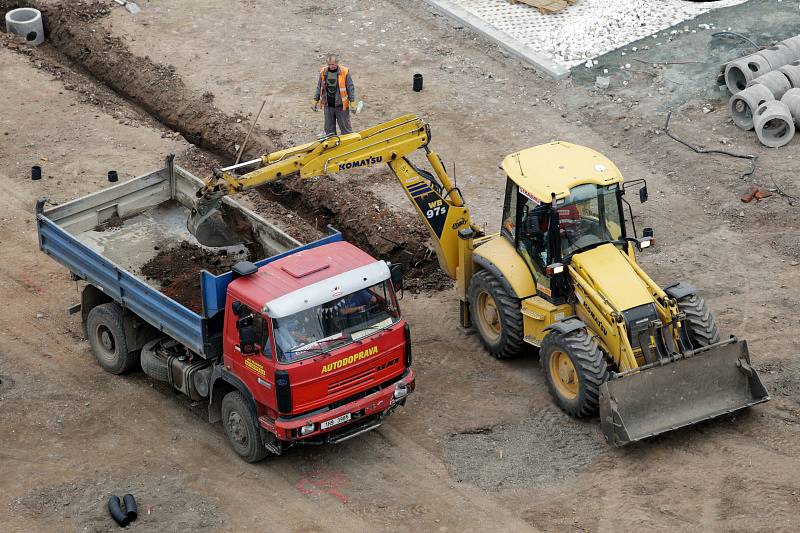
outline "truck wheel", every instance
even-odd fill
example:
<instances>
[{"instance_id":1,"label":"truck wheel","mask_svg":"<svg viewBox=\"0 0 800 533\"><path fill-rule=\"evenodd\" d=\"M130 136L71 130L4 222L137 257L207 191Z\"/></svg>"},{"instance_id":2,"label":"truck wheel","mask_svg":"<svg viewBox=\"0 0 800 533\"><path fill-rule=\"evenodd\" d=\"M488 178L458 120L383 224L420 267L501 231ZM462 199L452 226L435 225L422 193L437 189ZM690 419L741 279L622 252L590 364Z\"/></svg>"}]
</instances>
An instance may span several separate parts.
<instances>
[{"instance_id":1,"label":"truck wheel","mask_svg":"<svg viewBox=\"0 0 800 533\"><path fill-rule=\"evenodd\" d=\"M695 294L690 294L678 300L678 308L685 313L686 317L685 324L689 338L694 348L698 348L719 342L719 331L713 315L707 306L703 298Z\"/></svg>"},{"instance_id":2,"label":"truck wheel","mask_svg":"<svg viewBox=\"0 0 800 533\"><path fill-rule=\"evenodd\" d=\"M560 408L572 416L579 417L593 416L598 412L599 388L607 377L607 364L595 338L585 330L579 330L563 334L551 330L545 337L540 348L540 358L548 388Z\"/></svg>"},{"instance_id":3,"label":"truck wheel","mask_svg":"<svg viewBox=\"0 0 800 533\"><path fill-rule=\"evenodd\" d=\"M473 276L469 286L468 297L473 320L483 345L490 354L499 359L504 359L518 356L522 352L523 344L523 327L522 316L519 302L507 292L499 281L489 271L481 270Z\"/></svg>"},{"instance_id":4,"label":"truck wheel","mask_svg":"<svg viewBox=\"0 0 800 533\"><path fill-rule=\"evenodd\" d=\"M93 353L101 367L107 372L118 375L134 369L139 364L139 352L129 352L124 331L124 325L123 309L117 304L112 302L95 306L88 314L86 325L87 336Z\"/></svg>"},{"instance_id":5,"label":"truck wheel","mask_svg":"<svg viewBox=\"0 0 800 533\"><path fill-rule=\"evenodd\" d=\"M254 463L262 460L267 456L268 452L262 439L261 432L256 419L239 391L231 391L223 398L221 406L221 414L224 431L229 442L234 451L249 463Z\"/></svg>"}]
</instances>

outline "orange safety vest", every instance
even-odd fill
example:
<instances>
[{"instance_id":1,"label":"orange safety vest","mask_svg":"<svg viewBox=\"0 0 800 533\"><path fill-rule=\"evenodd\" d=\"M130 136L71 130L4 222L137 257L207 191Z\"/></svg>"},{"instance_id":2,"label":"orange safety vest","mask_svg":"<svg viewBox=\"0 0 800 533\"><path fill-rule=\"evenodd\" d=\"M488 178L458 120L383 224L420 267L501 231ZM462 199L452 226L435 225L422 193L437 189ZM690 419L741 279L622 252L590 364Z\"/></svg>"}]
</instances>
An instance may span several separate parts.
<instances>
[{"instance_id":1,"label":"orange safety vest","mask_svg":"<svg viewBox=\"0 0 800 533\"><path fill-rule=\"evenodd\" d=\"M343 108L345 110L349 109L349 100L346 87L346 79L349 72L349 68L339 65L338 70L338 86ZM321 87L320 94L320 104L324 106L327 105L327 96L325 91L326 87L326 73L328 68L326 64L320 71L321 82L320 87Z\"/></svg>"}]
</instances>

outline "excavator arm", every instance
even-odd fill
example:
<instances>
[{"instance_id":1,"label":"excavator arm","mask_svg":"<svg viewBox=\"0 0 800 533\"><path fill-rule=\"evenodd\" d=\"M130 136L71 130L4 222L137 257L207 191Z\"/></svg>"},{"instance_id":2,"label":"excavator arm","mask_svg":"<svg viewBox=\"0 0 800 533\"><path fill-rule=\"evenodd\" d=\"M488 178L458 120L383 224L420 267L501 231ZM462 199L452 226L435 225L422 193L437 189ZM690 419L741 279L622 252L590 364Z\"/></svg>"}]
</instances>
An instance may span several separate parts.
<instances>
[{"instance_id":1,"label":"excavator arm","mask_svg":"<svg viewBox=\"0 0 800 533\"><path fill-rule=\"evenodd\" d=\"M472 226L469 213L460 192L451 181L438 154L429 149L430 131L428 124L415 115L406 115L356 133L325 137L313 142L266 154L260 158L229 167L216 170L197 194L199 199L189 219L189 229L202 243L211 244L220 233L217 229L223 225L219 213L219 206L223 196L239 193L281 179L298 176L304 179L386 163L393 172L406 194L428 227L441 268L452 278L458 280L459 292L466 298L466 281L471 273L462 270L471 268L471 258L467 258L472 246L471 237L477 229ZM420 149L424 150L433 172L417 168L406 157ZM236 175L234 171L251 167L256 165L260 167L242 175Z\"/></svg>"}]
</instances>

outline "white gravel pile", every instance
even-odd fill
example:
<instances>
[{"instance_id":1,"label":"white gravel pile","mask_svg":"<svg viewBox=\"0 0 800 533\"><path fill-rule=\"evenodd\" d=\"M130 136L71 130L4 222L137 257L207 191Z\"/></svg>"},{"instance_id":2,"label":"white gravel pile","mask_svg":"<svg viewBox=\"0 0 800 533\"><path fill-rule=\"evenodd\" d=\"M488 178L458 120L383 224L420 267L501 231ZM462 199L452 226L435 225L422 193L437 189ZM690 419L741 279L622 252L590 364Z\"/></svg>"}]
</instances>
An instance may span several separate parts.
<instances>
[{"instance_id":1,"label":"white gravel pile","mask_svg":"<svg viewBox=\"0 0 800 533\"><path fill-rule=\"evenodd\" d=\"M483 21L558 63L571 67L696 16L714 9L741 4L747 0L721 0L713 2L691 2L683 0L580 0L574 5L557 14L542 15L537 9L521 4L512 4L505 0L450 0L455 4ZM693 27L694 31L706 31L711 29L705 25L701 28Z\"/></svg>"}]
</instances>

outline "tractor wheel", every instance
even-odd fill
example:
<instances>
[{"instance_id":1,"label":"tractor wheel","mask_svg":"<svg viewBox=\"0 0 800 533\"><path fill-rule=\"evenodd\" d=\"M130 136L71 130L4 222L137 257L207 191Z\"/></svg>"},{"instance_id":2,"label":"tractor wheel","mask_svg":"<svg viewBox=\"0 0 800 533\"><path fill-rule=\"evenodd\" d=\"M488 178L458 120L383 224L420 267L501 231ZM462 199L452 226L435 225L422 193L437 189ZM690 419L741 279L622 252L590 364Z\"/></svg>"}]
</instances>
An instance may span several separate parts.
<instances>
[{"instance_id":1,"label":"tractor wheel","mask_svg":"<svg viewBox=\"0 0 800 533\"><path fill-rule=\"evenodd\" d=\"M687 328L689 339L695 349L701 347L719 342L719 331L713 315L707 306L703 298L695 294L690 294L678 300L678 308L685 313L686 319L684 323Z\"/></svg>"},{"instance_id":2,"label":"tractor wheel","mask_svg":"<svg viewBox=\"0 0 800 533\"><path fill-rule=\"evenodd\" d=\"M607 379L607 365L604 355L600 349L596 339L585 330L578 330L565 334L552 331L545 336L540 349L540 358L549 390L559 407L571 416L586 417L595 415L598 411L599 391L601 384Z\"/></svg>"},{"instance_id":3,"label":"tractor wheel","mask_svg":"<svg viewBox=\"0 0 800 533\"><path fill-rule=\"evenodd\" d=\"M499 281L489 271L481 270L473 276L469 286L468 296L473 322L479 334L482 344L491 355L499 359L511 358L517 356L522 352L523 344L523 323L520 305L517 299L508 294Z\"/></svg>"},{"instance_id":4,"label":"tractor wheel","mask_svg":"<svg viewBox=\"0 0 800 533\"><path fill-rule=\"evenodd\" d=\"M114 374L122 374L134 369L139 364L139 351L133 352L129 351L124 328L124 310L117 304L112 302L99 305L91 309L87 317L86 326L87 335L92 351L101 367L108 372Z\"/></svg>"},{"instance_id":5,"label":"tractor wheel","mask_svg":"<svg viewBox=\"0 0 800 533\"><path fill-rule=\"evenodd\" d=\"M221 406L221 415L224 431L230 445L236 453L249 463L254 463L262 460L269 454L265 446L257 420L240 392L233 391L224 396Z\"/></svg>"}]
</instances>

